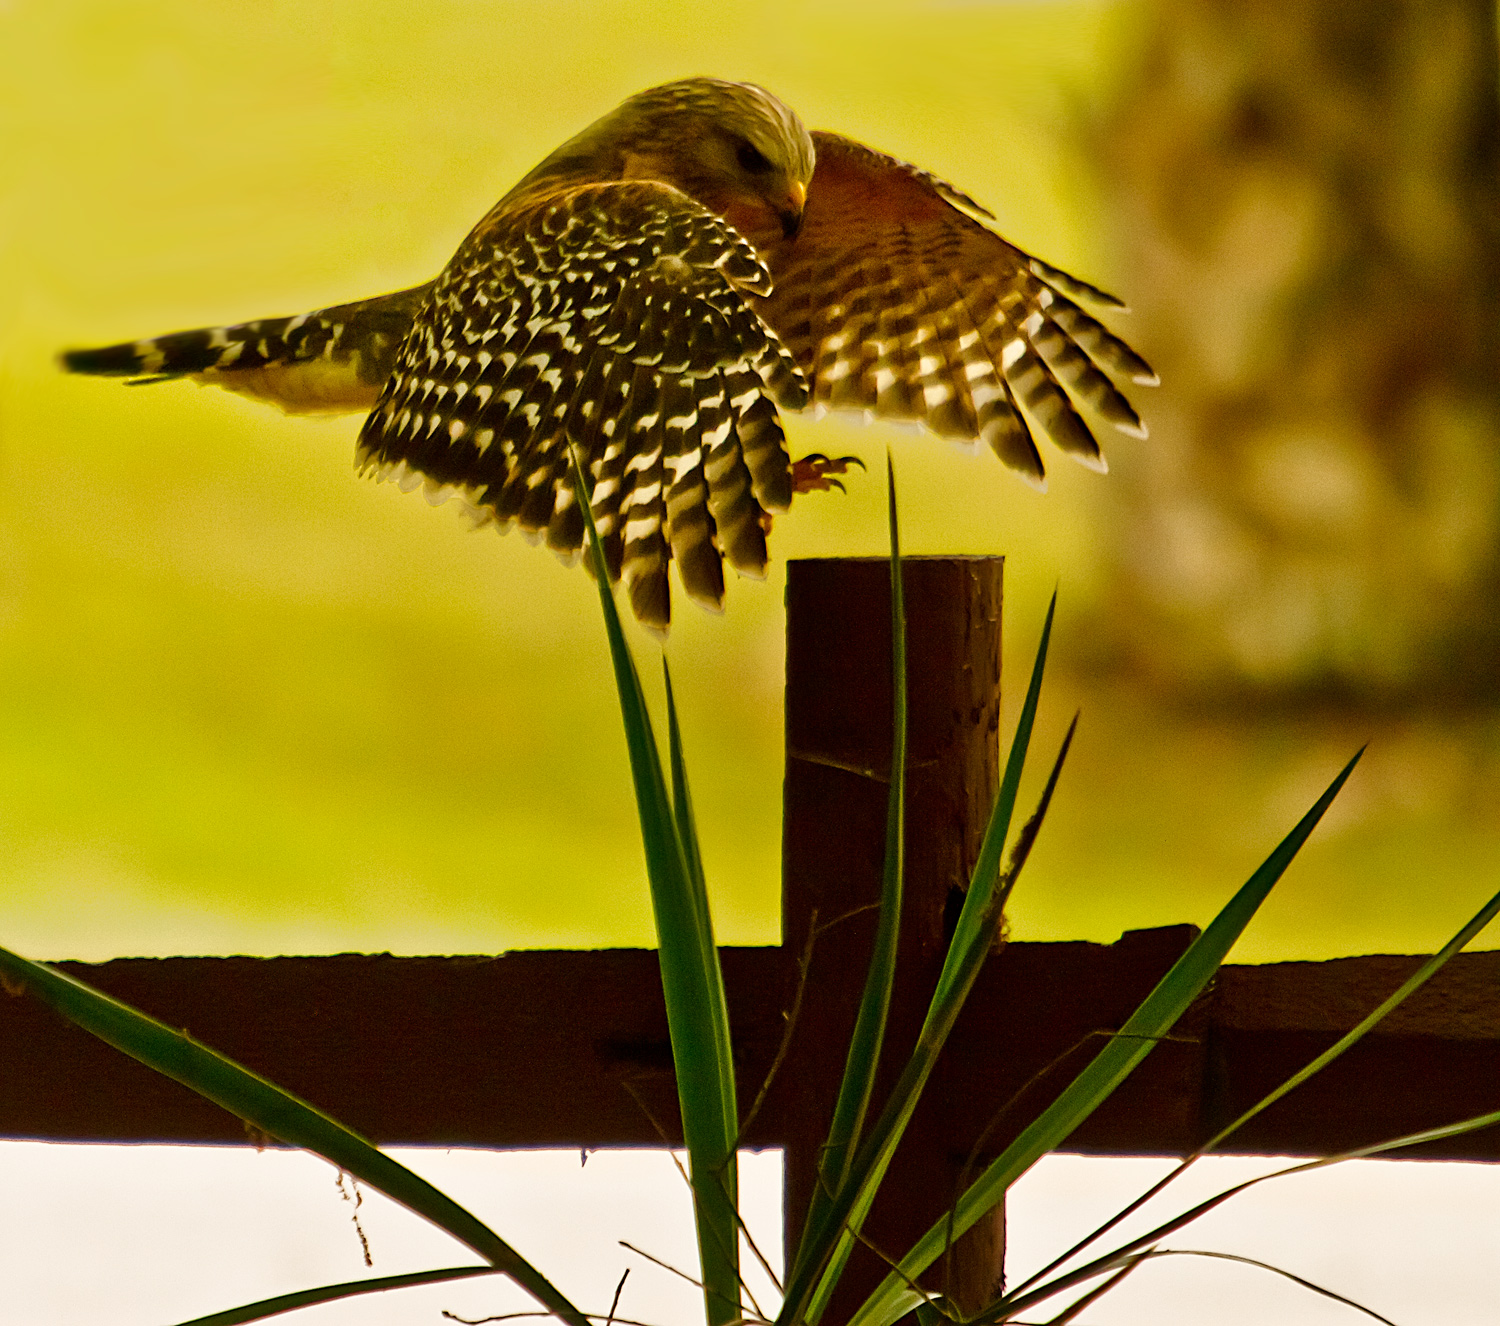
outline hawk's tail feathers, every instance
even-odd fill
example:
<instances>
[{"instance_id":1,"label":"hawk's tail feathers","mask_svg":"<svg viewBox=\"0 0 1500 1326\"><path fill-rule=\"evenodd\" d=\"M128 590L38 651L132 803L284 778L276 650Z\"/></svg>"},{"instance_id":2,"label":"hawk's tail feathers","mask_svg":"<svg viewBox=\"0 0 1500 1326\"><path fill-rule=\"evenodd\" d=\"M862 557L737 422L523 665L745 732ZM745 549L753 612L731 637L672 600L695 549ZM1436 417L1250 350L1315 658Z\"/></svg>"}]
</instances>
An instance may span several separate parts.
<instances>
[{"instance_id":1,"label":"hawk's tail feathers","mask_svg":"<svg viewBox=\"0 0 1500 1326\"><path fill-rule=\"evenodd\" d=\"M128 377L145 383L166 380L201 372L252 369L297 359L309 336L296 334L313 322L321 322L317 314L257 320L237 325L197 329L98 348L65 351L60 357L62 367L69 372L103 376ZM320 350L328 340L325 323L325 334L317 338Z\"/></svg>"},{"instance_id":2,"label":"hawk's tail feathers","mask_svg":"<svg viewBox=\"0 0 1500 1326\"><path fill-rule=\"evenodd\" d=\"M134 383L149 383L196 375L223 387L269 400L293 412L369 408L394 367L398 350L431 288L432 283L295 316L264 318L238 324L196 329L102 347L63 351L60 366L72 373L125 378Z\"/></svg>"}]
</instances>

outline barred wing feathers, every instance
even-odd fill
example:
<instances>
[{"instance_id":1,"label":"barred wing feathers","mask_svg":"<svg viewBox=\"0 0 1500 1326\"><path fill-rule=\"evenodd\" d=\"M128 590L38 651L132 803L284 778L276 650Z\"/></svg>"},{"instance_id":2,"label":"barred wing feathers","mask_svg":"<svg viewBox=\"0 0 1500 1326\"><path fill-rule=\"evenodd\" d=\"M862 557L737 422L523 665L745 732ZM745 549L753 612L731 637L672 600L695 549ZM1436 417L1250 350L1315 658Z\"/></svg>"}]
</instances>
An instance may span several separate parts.
<instances>
[{"instance_id":1,"label":"barred wing feathers","mask_svg":"<svg viewBox=\"0 0 1500 1326\"><path fill-rule=\"evenodd\" d=\"M792 495L789 461L776 407L802 408L807 386L794 359L750 307L747 296L769 290L771 276L752 248L718 217L671 186L642 180L579 186L521 207L499 207L465 240L419 314L358 443L360 467L438 491L457 490L484 515L537 536L565 555L579 552L585 528L569 480L569 446L577 447L593 485L593 510L612 577L624 577L636 616L663 629L670 619L667 562L675 557L687 593L713 608L724 602L723 558L744 574L765 574L765 513L787 509Z\"/></svg>"},{"instance_id":2,"label":"barred wing feathers","mask_svg":"<svg viewBox=\"0 0 1500 1326\"><path fill-rule=\"evenodd\" d=\"M1123 307L1117 299L1025 254L970 214L989 215L969 198L932 175L838 135L814 132L817 162L797 240L767 247L775 287L759 304L761 314L804 368L816 403L924 423L936 433L966 440L982 439L1006 463L1040 486L1045 472L1022 408L1060 448L1094 468L1104 469L1103 456L1075 401L1127 434L1144 436L1142 421L1109 375L1153 385L1157 377L1140 357L1074 301Z\"/></svg>"}]
</instances>

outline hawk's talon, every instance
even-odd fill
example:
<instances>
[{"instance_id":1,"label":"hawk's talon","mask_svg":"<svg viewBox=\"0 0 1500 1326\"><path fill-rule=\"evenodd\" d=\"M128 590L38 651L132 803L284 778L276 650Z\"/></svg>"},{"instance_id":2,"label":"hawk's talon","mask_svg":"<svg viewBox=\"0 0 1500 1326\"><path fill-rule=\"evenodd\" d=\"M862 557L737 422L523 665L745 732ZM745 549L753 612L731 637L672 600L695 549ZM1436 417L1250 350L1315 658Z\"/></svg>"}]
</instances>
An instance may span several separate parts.
<instances>
[{"instance_id":1,"label":"hawk's talon","mask_svg":"<svg viewBox=\"0 0 1500 1326\"><path fill-rule=\"evenodd\" d=\"M863 472L867 467L859 457L850 455L832 459L820 453L813 453L794 461L791 468L793 492L827 491L836 488L842 492L847 492L845 485L831 476L845 474L852 465L857 465Z\"/></svg>"}]
</instances>

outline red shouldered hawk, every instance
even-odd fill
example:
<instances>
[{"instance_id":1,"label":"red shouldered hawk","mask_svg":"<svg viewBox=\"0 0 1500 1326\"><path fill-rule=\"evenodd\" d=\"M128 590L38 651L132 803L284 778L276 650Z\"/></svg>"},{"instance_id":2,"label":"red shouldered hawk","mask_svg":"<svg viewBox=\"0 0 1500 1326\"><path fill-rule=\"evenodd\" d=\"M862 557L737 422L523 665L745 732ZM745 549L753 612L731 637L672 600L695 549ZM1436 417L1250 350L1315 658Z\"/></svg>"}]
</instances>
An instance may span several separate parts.
<instances>
[{"instance_id":1,"label":"red shouldered hawk","mask_svg":"<svg viewBox=\"0 0 1500 1326\"><path fill-rule=\"evenodd\" d=\"M1064 451L1102 471L1103 457L1075 402L1127 433L1144 437L1142 421L1109 376L1154 384L1150 367L1073 299L1120 308L1120 302L1013 247L985 225L991 214L953 187L914 167L831 133L809 133L791 109L757 86L694 77L639 93L545 158L482 219L433 283L294 317L186 332L62 356L68 370L151 382L186 376L275 402L290 411L369 410L358 440L357 468L439 496L459 494L480 520L520 528L569 558L580 553L585 529L568 468L575 447L592 478L592 507L611 577L624 579L637 617L660 630L669 622L668 562L675 559L686 593L713 609L724 603L723 561L745 575L765 574L769 513L786 511L795 492L826 485L832 464L820 457L791 463L777 412L817 405L921 422L940 435L985 444L1038 486L1045 475L1026 415Z\"/></svg>"}]
</instances>

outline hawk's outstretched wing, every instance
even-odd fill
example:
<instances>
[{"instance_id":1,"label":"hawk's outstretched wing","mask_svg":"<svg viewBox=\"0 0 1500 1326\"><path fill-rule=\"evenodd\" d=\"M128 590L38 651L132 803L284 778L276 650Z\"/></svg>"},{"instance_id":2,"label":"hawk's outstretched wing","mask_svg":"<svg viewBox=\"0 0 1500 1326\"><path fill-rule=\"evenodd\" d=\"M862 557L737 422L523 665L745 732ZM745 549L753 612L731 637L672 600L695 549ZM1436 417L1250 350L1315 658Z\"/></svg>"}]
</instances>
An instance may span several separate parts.
<instances>
[{"instance_id":1,"label":"hawk's outstretched wing","mask_svg":"<svg viewBox=\"0 0 1500 1326\"><path fill-rule=\"evenodd\" d=\"M357 452L360 468L436 493L461 492L481 519L521 528L568 556L582 548L583 518L572 491L569 447L577 448L592 477L593 505L611 577L624 577L637 617L658 628L669 621L667 562L675 557L687 592L713 608L724 601L723 561L750 575L765 571L767 513L786 509L795 488L776 408L820 404L924 423L939 434L983 442L1037 485L1045 475L1027 418L1074 456L1100 470L1105 462L1080 410L1141 436L1145 428L1111 378L1154 383L1147 364L1075 302L1119 302L1016 249L988 228L983 208L934 176L833 133L809 134L793 112L761 88L690 78L639 93L553 152L494 207L432 284L299 317L267 319L65 354L69 370L151 380L188 375L298 410L369 409ZM795 479L801 487L826 486L825 461Z\"/></svg>"},{"instance_id":2,"label":"hawk's outstretched wing","mask_svg":"<svg viewBox=\"0 0 1500 1326\"><path fill-rule=\"evenodd\" d=\"M775 287L757 303L762 316L802 365L816 403L922 422L941 435L985 441L1003 461L1039 484L1045 472L1019 403L1059 447L1097 469L1105 468L1099 447L1069 396L1126 433L1145 435L1139 417L1107 373L1146 385L1158 380L1145 361L1074 302L1074 298L1121 308L1120 300L1039 261L1005 241L970 213L988 214L965 195L925 172L838 135L815 131L816 164L798 237L765 245Z\"/></svg>"},{"instance_id":3,"label":"hawk's outstretched wing","mask_svg":"<svg viewBox=\"0 0 1500 1326\"><path fill-rule=\"evenodd\" d=\"M459 490L484 514L542 536L557 551L577 552L584 534L569 477L569 442L577 447L593 483L593 510L612 575L624 575L637 616L660 628L668 622L667 561L674 556L689 594L712 607L723 604L722 557L744 573L763 574L767 558L762 516L787 507L791 497L789 463L775 405L800 408L808 398L801 371L747 303L747 295L768 290L770 275L750 245L719 217L670 185L642 180L575 186L516 208L499 208L474 231L442 274L403 345L393 373L360 436L360 463L386 476Z\"/></svg>"}]
</instances>

